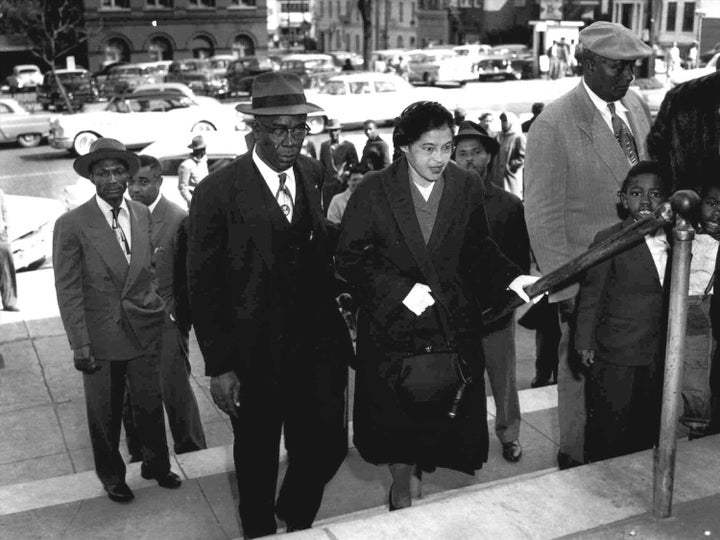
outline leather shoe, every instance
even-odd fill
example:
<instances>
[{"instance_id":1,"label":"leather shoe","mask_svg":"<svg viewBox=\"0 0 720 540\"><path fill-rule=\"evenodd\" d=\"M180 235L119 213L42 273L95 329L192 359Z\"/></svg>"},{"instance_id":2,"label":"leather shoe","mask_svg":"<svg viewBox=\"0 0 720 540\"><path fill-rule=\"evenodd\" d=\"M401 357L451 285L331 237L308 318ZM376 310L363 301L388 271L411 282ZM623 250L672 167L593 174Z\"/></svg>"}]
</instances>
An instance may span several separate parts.
<instances>
[{"instance_id":1,"label":"leather shoe","mask_svg":"<svg viewBox=\"0 0 720 540\"><path fill-rule=\"evenodd\" d=\"M518 441L517 440L506 443L502 443L502 454L505 460L509 462L517 462L521 459L522 455L522 448Z\"/></svg>"},{"instance_id":2,"label":"leather shoe","mask_svg":"<svg viewBox=\"0 0 720 540\"><path fill-rule=\"evenodd\" d=\"M117 484L104 486L105 492L106 490L108 496L112 501L120 503L125 503L129 502L134 499L134 495L130 488L125 482L122 482Z\"/></svg>"},{"instance_id":3,"label":"leather shoe","mask_svg":"<svg viewBox=\"0 0 720 540\"><path fill-rule=\"evenodd\" d=\"M168 489L175 489L180 487L182 483L180 477L171 471L159 476L152 473L143 464L141 467L141 474L142 478L149 480L153 479L156 480L159 486Z\"/></svg>"},{"instance_id":4,"label":"leather shoe","mask_svg":"<svg viewBox=\"0 0 720 540\"><path fill-rule=\"evenodd\" d=\"M557 383L549 377L545 378L537 376L531 381L530 388L538 388L555 384Z\"/></svg>"},{"instance_id":5,"label":"leather shoe","mask_svg":"<svg viewBox=\"0 0 720 540\"><path fill-rule=\"evenodd\" d=\"M573 459L570 455L563 452L558 452L557 459L558 465L560 470L565 470L579 466L584 464Z\"/></svg>"}]
</instances>

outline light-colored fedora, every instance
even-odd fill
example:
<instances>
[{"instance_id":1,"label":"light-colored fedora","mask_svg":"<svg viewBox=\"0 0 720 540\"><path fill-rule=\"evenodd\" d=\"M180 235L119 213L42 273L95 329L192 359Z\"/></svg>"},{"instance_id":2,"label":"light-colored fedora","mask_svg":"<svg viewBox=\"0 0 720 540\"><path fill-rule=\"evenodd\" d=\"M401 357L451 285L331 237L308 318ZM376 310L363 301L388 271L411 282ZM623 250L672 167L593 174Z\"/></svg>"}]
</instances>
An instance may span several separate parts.
<instances>
[{"instance_id":1,"label":"light-colored fedora","mask_svg":"<svg viewBox=\"0 0 720 540\"><path fill-rule=\"evenodd\" d=\"M191 142L188 146L189 149L194 150L206 148L206 143L203 136L201 135L197 135L193 137Z\"/></svg>"},{"instance_id":2,"label":"light-colored fedora","mask_svg":"<svg viewBox=\"0 0 720 540\"><path fill-rule=\"evenodd\" d=\"M324 110L320 107L307 102L300 79L292 73L274 72L269 72L260 75L254 79L252 90L252 100L250 104L238 104L235 109L243 113L256 116L283 115L297 115Z\"/></svg>"},{"instance_id":3,"label":"light-colored fedora","mask_svg":"<svg viewBox=\"0 0 720 540\"><path fill-rule=\"evenodd\" d=\"M93 164L99 161L107 159L116 159L125 162L129 176L134 176L140 168L140 161L137 155L127 150L124 144L115 139L109 138L99 138L92 144L88 153L77 158L73 163L74 170L80 175L89 179L91 178L91 169Z\"/></svg>"}]
</instances>

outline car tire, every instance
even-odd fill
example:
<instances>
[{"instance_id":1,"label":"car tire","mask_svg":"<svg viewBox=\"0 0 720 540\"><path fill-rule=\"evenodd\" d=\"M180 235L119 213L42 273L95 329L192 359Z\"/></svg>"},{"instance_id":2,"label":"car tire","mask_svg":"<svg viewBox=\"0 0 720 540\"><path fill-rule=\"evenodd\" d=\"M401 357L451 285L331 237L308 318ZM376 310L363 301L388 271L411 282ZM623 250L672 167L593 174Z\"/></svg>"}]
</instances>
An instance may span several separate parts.
<instances>
[{"instance_id":1,"label":"car tire","mask_svg":"<svg viewBox=\"0 0 720 540\"><path fill-rule=\"evenodd\" d=\"M100 136L93 132L88 131L84 131L77 134L73 142L72 152L77 156L81 156L86 154L89 152L92 145Z\"/></svg>"},{"instance_id":2,"label":"car tire","mask_svg":"<svg viewBox=\"0 0 720 540\"><path fill-rule=\"evenodd\" d=\"M200 133L204 132L217 131L216 127L211 123L207 121L200 121L193 125L191 129L191 133Z\"/></svg>"},{"instance_id":3,"label":"car tire","mask_svg":"<svg viewBox=\"0 0 720 540\"><path fill-rule=\"evenodd\" d=\"M24 148L28 148L35 147L39 145L42 138L41 134L33 133L28 134L23 134L17 137L17 141L20 146Z\"/></svg>"},{"instance_id":4,"label":"car tire","mask_svg":"<svg viewBox=\"0 0 720 540\"><path fill-rule=\"evenodd\" d=\"M322 134L325 129L326 119L324 116L312 116L307 118L307 123L310 128L309 134L314 135Z\"/></svg>"}]
</instances>

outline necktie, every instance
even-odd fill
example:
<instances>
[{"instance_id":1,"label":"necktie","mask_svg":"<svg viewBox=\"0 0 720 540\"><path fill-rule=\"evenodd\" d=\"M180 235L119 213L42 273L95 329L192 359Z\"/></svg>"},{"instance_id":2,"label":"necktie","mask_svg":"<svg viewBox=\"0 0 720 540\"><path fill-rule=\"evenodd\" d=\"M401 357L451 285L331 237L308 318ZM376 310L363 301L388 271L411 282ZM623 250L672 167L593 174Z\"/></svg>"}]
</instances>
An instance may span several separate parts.
<instances>
[{"instance_id":1,"label":"necktie","mask_svg":"<svg viewBox=\"0 0 720 540\"><path fill-rule=\"evenodd\" d=\"M611 114L611 122L614 134L617 140L631 165L637 164L639 160L638 157L636 144L633 136L625 123L617 114L614 103L608 103L608 108Z\"/></svg>"},{"instance_id":2,"label":"necktie","mask_svg":"<svg viewBox=\"0 0 720 540\"><path fill-rule=\"evenodd\" d=\"M290 221L292 220L293 204L292 196L289 189L286 185L287 173L281 173L278 175L280 183L277 191L275 197L285 217Z\"/></svg>"},{"instance_id":3,"label":"necktie","mask_svg":"<svg viewBox=\"0 0 720 540\"><path fill-rule=\"evenodd\" d=\"M130 262L130 257L131 253L130 246L124 231L123 230L118 221L118 216L121 208L114 208L114 206L111 210L112 216L112 221L111 226L122 249L127 260Z\"/></svg>"}]
</instances>

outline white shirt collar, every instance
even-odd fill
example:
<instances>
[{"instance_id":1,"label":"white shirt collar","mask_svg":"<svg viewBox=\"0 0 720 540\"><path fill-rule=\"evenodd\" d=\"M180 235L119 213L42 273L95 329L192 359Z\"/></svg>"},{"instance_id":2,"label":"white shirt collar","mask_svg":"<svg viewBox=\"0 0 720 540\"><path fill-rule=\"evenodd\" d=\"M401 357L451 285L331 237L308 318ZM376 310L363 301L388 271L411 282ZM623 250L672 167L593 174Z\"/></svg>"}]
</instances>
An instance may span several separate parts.
<instances>
[{"instance_id":1,"label":"white shirt collar","mask_svg":"<svg viewBox=\"0 0 720 540\"><path fill-rule=\"evenodd\" d=\"M148 207L151 213L153 213L162 196L161 192L158 192L158 196L156 198Z\"/></svg>"},{"instance_id":2,"label":"white shirt collar","mask_svg":"<svg viewBox=\"0 0 720 540\"><path fill-rule=\"evenodd\" d=\"M283 171L276 172L271 168L261 159L257 153L257 147L255 146L252 153L252 159L273 195L276 193L279 185L279 174L283 173L287 174L286 183L294 201L296 192L294 169L291 167Z\"/></svg>"},{"instance_id":3,"label":"white shirt collar","mask_svg":"<svg viewBox=\"0 0 720 540\"><path fill-rule=\"evenodd\" d=\"M103 213L104 216L109 216L113 207L99 196L96 193L95 198L97 203ZM124 196L120 205L121 214L123 210L129 217L129 210Z\"/></svg>"},{"instance_id":4,"label":"white shirt collar","mask_svg":"<svg viewBox=\"0 0 720 540\"><path fill-rule=\"evenodd\" d=\"M609 113L608 108L608 103L615 103L616 112L625 112L628 110L620 100L612 102L608 102L604 100L591 90L583 78L582 83L588 95L593 103L599 111L603 114Z\"/></svg>"}]
</instances>

